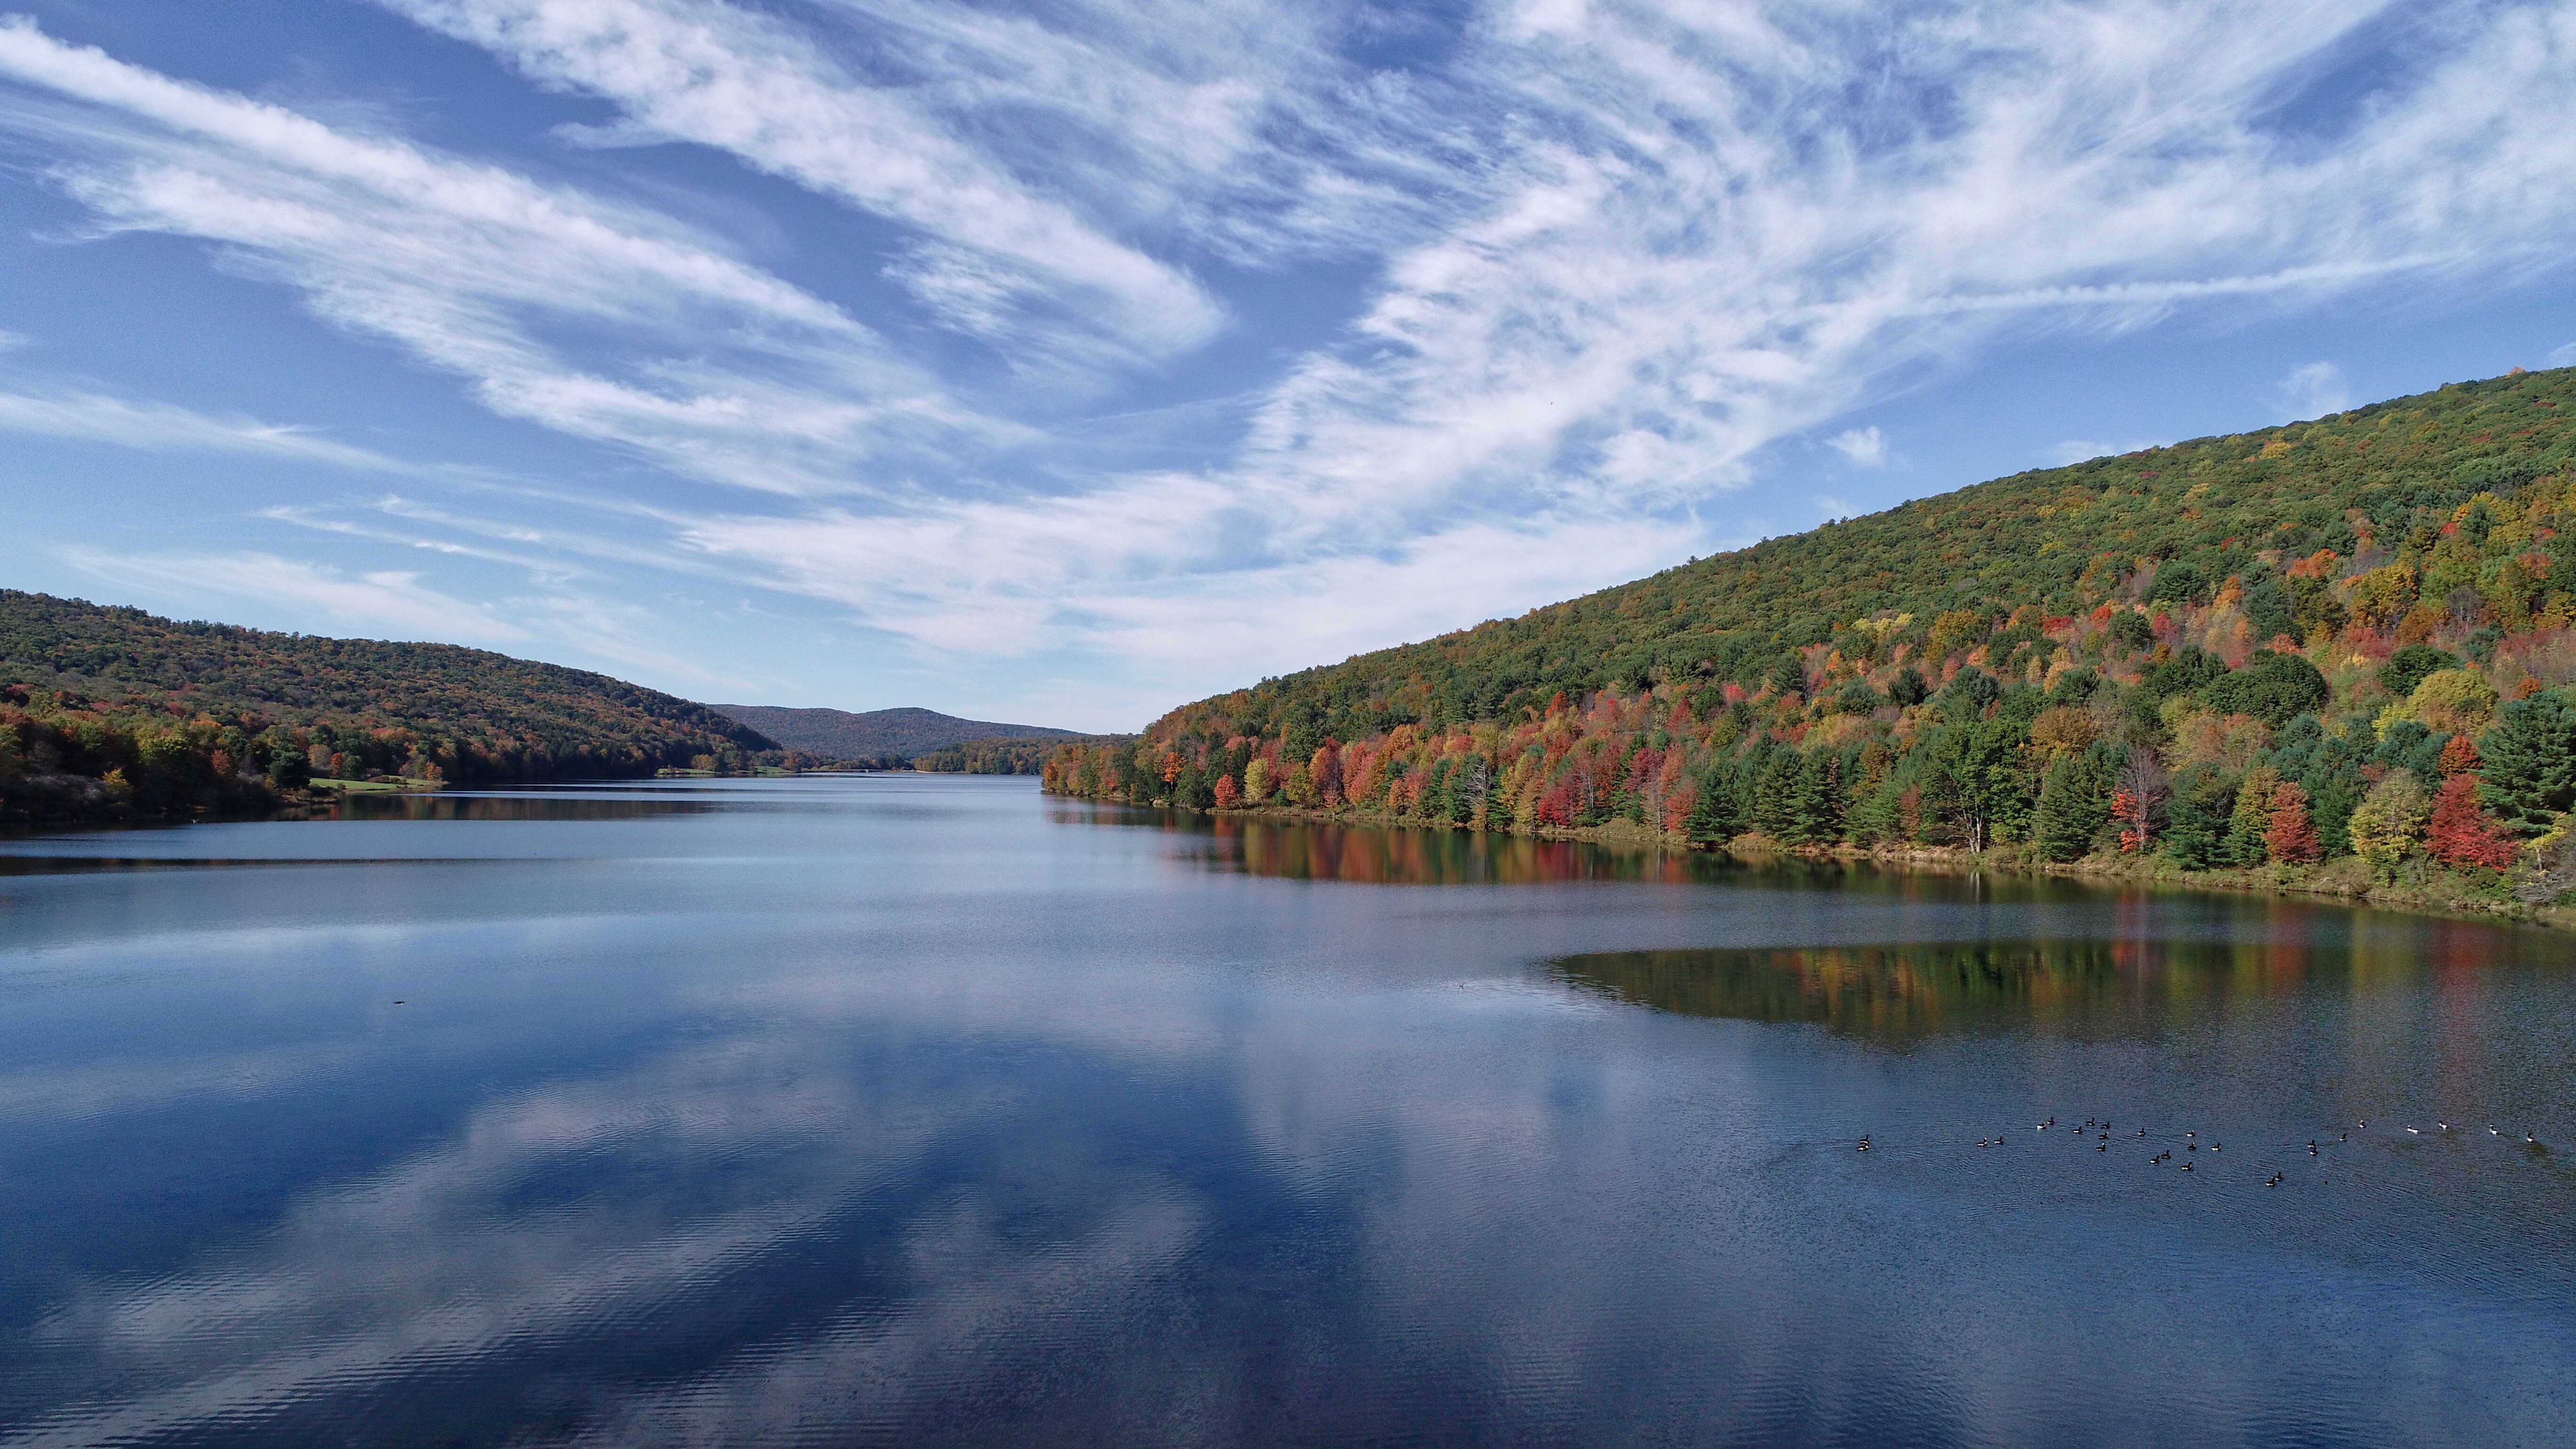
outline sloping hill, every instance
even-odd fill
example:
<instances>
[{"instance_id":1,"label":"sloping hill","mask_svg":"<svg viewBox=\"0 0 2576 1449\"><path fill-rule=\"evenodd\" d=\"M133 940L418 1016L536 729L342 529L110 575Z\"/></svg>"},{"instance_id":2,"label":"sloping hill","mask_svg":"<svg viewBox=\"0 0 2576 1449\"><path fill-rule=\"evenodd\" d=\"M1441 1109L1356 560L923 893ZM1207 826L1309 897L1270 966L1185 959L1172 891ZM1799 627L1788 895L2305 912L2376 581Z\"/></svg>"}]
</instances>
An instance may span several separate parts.
<instances>
[{"instance_id":1,"label":"sloping hill","mask_svg":"<svg viewBox=\"0 0 2576 1449\"><path fill-rule=\"evenodd\" d=\"M24 813L84 813L115 805L144 810L253 806L261 793L299 785L308 774L359 776L377 773L457 781L631 776L706 761L728 764L780 746L760 732L692 702L599 674L450 645L322 638L167 619L136 610L0 589L0 806Z\"/></svg>"},{"instance_id":2,"label":"sloping hill","mask_svg":"<svg viewBox=\"0 0 2576 1449\"><path fill-rule=\"evenodd\" d=\"M1052 789L1132 799L1283 801L1515 829L1570 828L1624 820L1713 840L1748 828L1790 843L2025 843L2061 858L2112 844L2113 774L2136 767L2137 841L2175 844L2192 865L2263 859L2275 787L2286 782L2329 855L2355 846L2354 810L2396 772L2427 798L2463 777L2524 834L2576 799L2560 782L2511 802L2509 774L2576 746L2487 735L2538 715L2576 675L2576 552L2555 540L2576 523L2576 371L2516 372L2305 422L2019 474L1685 565L1618 588L1185 705L1155 723L1136 747L1063 751L1049 774ZM2518 763L2474 766L2498 742Z\"/></svg>"},{"instance_id":3,"label":"sloping hill","mask_svg":"<svg viewBox=\"0 0 2576 1449\"><path fill-rule=\"evenodd\" d=\"M904 707L865 712L716 703L711 708L794 749L851 761L892 756L906 759L970 741L1008 738L1016 741L1075 737L1077 732L1044 727L968 720L922 708Z\"/></svg>"}]
</instances>

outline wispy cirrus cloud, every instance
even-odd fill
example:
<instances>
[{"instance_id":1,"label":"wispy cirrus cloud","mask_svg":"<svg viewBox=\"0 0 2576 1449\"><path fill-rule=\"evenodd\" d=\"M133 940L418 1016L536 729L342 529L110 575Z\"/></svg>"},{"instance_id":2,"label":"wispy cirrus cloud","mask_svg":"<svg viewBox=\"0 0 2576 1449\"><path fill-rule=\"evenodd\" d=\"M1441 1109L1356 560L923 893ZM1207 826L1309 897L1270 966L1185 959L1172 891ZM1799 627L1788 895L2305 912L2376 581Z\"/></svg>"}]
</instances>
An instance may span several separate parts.
<instances>
[{"instance_id":1,"label":"wispy cirrus cloud","mask_svg":"<svg viewBox=\"0 0 2576 1449\"><path fill-rule=\"evenodd\" d=\"M1495 10L1472 27L1444 83L1484 106L1475 195L1458 199L1436 233L1398 245L1345 343L1301 354L1261 396L1243 443L1204 470L1111 478L1071 499L890 518L816 517L812 529L698 522L683 537L777 562L784 586L825 590L944 649L1059 634L1106 640L1102 620L1166 607L1204 634L1258 636L1282 599L1335 616L1341 644L1387 641L1389 596L1461 599L1471 592L1430 541L1483 528L1568 537L1702 508L1745 478L1763 447L1831 418L1895 379L2033 329L2133 330L2197 304L2290 309L2391 277L2539 266L2570 205L2537 177L2576 158L2568 137L2569 13L2526 6L2447 34L2447 48L2324 141L2268 122L2380 13L2346 6L2131 5L1936 7L1902 19L1748 4L1710 12L1631 4ZM1346 610L1296 585L1340 562L1375 565L1377 586ZM1609 582L1636 562L1614 552L1584 582ZM1311 660L1280 650L1262 668Z\"/></svg>"},{"instance_id":2,"label":"wispy cirrus cloud","mask_svg":"<svg viewBox=\"0 0 2576 1449\"><path fill-rule=\"evenodd\" d=\"M689 0L383 0L420 23L492 50L544 83L603 96L626 112L624 139L688 141L711 146L828 196L915 229L916 239L890 273L951 325L1003 342L1032 329L1057 333L1077 325L1146 356L1161 356L1205 340L1223 320L1223 306L1181 268L1112 237L1047 187L1020 177L916 97L922 87L872 84L849 73L812 32L748 8ZM1195 133L1229 126L1222 98L1213 99Z\"/></svg>"},{"instance_id":3,"label":"wispy cirrus cloud","mask_svg":"<svg viewBox=\"0 0 2576 1449\"><path fill-rule=\"evenodd\" d=\"M262 552L126 554L88 546L68 546L57 551L64 561L92 577L157 598L187 600L217 596L291 610L324 619L352 634L506 647L527 643L533 635L488 604L460 599L421 583L417 571L381 570L351 574L335 568Z\"/></svg>"},{"instance_id":4,"label":"wispy cirrus cloud","mask_svg":"<svg viewBox=\"0 0 2576 1449\"><path fill-rule=\"evenodd\" d=\"M220 417L165 404L136 402L96 392L45 394L0 392L0 431L96 441L155 451L191 450L249 454L375 472L414 472L417 466L382 453L316 436L312 430L239 417Z\"/></svg>"},{"instance_id":5,"label":"wispy cirrus cloud","mask_svg":"<svg viewBox=\"0 0 2576 1449\"><path fill-rule=\"evenodd\" d=\"M2563 0L2381 4L2014 0L1877 9L1815 4L1493 3L1456 16L1258 1L930 5L909 0L377 0L538 83L612 108L583 140L707 147L878 226L835 255L897 290L823 299L647 207L160 77L15 24L0 32L0 126L59 152L58 182L109 228L206 238L238 269L294 285L321 316L462 376L486 406L742 492L628 496L583 480L597 527L508 545L620 567L702 572L812 599L970 670L1052 649L1088 658L1107 710L1145 711L1176 697L1609 582L1738 535L1728 496L1803 436L1868 467L1887 440L1848 416L1858 405L2047 333L2134 334L2182 316L2283 317L2376 287L2467 296L2560 268L2576 167L2576 7ZM1179 448L1097 446L1098 415L1203 410ZM1210 393L1192 373L1212 341L1265 325L1290 338ZM1029 383L1000 385L917 339L929 330L982 338ZM489 511L429 509L414 534L491 539ZM1333 312L1282 327L1280 297Z\"/></svg>"},{"instance_id":6,"label":"wispy cirrus cloud","mask_svg":"<svg viewBox=\"0 0 2576 1449\"><path fill-rule=\"evenodd\" d=\"M314 313L347 331L386 340L462 379L495 412L633 450L679 473L776 491L847 483L851 464L898 442L952 436L981 427L843 310L721 252L669 218L388 138L352 134L275 105L188 84L49 37L22 17L0 19L0 75L27 88L0 95L0 128L54 151L59 184L90 207L103 229L163 232L217 243L230 267L296 287ZM556 336L584 334L579 356Z\"/></svg>"}]
</instances>

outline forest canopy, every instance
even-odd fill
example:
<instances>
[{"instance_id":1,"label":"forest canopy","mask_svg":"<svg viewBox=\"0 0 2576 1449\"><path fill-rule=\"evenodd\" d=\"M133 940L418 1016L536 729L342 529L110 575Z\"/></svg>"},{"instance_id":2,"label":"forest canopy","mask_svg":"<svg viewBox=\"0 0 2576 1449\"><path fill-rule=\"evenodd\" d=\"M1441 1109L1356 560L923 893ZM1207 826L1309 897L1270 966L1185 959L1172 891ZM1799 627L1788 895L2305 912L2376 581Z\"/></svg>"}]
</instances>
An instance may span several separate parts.
<instances>
[{"instance_id":1,"label":"forest canopy","mask_svg":"<svg viewBox=\"0 0 2576 1449\"><path fill-rule=\"evenodd\" d=\"M2534 840L2557 841L2576 786L2576 549L2557 541L2576 521L2576 371L2515 372L2253 433L2215 436L2003 478L1676 567L1630 584L1182 705L1128 746L1064 746L1046 768L1050 790L1200 808L1286 808L1523 831L1629 824L1706 843L1760 837L1780 846L2005 846L2057 861L2100 853L2158 854L2191 869L2357 856L2375 869L2501 870Z\"/></svg>"},{"instance_id":2,"label":"forest canopy","mask_svg":"<svg viewBox=\"0 0 2576 1449\"><path fill-rule=\"evenodd\" d=\"M731 768L778 745L760 732L698 704L603 675L451 645L332 639L162 618L143 611L0 589L0 816L31 817L258 809L315 778L473 782L639 776L664 768Z\"/></svg>"}]
</instances>

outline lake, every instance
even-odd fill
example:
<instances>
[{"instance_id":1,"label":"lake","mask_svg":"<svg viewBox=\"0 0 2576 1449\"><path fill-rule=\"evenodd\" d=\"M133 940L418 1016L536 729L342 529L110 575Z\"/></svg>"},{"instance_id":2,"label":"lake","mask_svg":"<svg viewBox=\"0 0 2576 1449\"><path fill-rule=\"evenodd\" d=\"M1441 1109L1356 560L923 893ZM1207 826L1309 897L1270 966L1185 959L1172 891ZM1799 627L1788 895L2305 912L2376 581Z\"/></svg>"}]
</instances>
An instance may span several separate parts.
<instances>
[{"instance_id":1,"label":"lake","mask_svg":"<svg viewBox=\"0 0 2576 1449\"><path fill-rule=\"evenodd\" d=\"M2576 940L2547 932L2259 899L1617 853L1566 843L1215 820L1047 799L1028 780L898 776L683 781L351 801L347 819L15 835L0 851L0 1444L2576 1444Z\"/></svg>"}]
</instances>

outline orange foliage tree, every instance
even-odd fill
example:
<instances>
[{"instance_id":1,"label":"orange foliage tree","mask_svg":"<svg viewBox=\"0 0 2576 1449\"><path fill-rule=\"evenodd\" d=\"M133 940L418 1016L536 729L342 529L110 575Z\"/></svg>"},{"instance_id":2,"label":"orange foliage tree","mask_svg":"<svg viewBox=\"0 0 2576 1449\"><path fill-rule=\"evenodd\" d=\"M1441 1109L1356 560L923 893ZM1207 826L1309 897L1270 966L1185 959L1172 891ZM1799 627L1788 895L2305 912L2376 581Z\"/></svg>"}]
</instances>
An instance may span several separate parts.
<instances>
[{"instance_id":1,"label":"orange foliage tree","mask_svg":"<svg viewBox=\"0 0 2576 1449\"><path fill-rule=\"evenodd\" d=\"M2271 815L2265 838L2266 851L2272 861L2280 863L2303 863L2318 860L2323 854L2322 840L2309 815L2307 792L2298 785L2286 781L2275 787Z\"/></svg>"}]
</instances>

